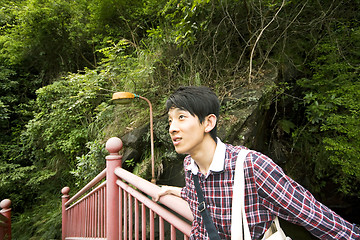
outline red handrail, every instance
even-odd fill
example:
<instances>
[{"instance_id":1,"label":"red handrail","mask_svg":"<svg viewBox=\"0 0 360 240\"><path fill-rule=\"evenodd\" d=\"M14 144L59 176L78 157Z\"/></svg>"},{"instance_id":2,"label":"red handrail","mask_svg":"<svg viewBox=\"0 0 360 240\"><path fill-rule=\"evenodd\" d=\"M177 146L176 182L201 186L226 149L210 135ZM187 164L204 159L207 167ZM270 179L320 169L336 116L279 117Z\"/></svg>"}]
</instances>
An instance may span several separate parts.
<instances>
[{"instance_id":1,"label":"red handrail","mask_svg":"<svg viewBox=\"0 0 360 240\"><path fill-rule=\"evenodd\" d=\"M152 198L156 196L156 193L160 191L160 187L149 182L144 179L137 176L121 168L116 168L115 173L118 177L124 180L138 189L148 195L152 197ZM171 195L166 195L160 198L159 202L182 216L189 221L193 221L193 216L191 211L186 201L178 197Z\"/></svg>"},{"instance_id":2,"label":"red handrail","mask_svg":"<svg viewBox=\"0 0 360 240\"><path fill-rule=\"evenodd\" d=\"M110 154L106 158L106 169L103 171L70 199L68 194L70 190L68 187L62 189L63 196L62 205L62 239L72 240L81 239L107 239L111 240L130 239L166 239L176 239L176 235L182 235L184 239L188 239L191 229L190 222L193 218L187 203L180 198L173 196L165 196L160 199L160 203L166 206L164 207L151 200L161 188L121 168L122 156L117 153L122 149L122 141L118 138L110 138L106 144L106 148Z\"/></svg>"},{"instance_id":3,"label":"red handrail","mask_svg":"<svg viewBox=\"0 0 360 240\"><path fill-rule=\"evenodd\" d=\"M97 184L105 178L106 174L106 169L105 169L100 173L85 186L79 191L71 198L66 202L65 206L68 207L72 203L78 199L85 193L89 191L91 189Z\"/></svg>"}]
</instances>

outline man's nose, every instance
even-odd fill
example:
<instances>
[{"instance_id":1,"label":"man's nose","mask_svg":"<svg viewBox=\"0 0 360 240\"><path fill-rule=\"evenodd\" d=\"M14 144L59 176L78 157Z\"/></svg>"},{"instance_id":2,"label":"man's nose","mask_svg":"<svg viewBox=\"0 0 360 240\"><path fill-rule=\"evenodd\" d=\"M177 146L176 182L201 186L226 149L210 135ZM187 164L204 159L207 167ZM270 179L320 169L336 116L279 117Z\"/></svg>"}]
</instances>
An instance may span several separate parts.
<instances>
[{"instance_id":1,"label":"man's nose","mask_svg":"<svg viewBox=\"0 0 360 240\"><path fill-rule=\"evenodd\" d=\"M177 124L175 124L177 123L173 121L170 125L169 128L169 133L171 134L179 131L178 128Z\"/></svg>"}]
</instances>

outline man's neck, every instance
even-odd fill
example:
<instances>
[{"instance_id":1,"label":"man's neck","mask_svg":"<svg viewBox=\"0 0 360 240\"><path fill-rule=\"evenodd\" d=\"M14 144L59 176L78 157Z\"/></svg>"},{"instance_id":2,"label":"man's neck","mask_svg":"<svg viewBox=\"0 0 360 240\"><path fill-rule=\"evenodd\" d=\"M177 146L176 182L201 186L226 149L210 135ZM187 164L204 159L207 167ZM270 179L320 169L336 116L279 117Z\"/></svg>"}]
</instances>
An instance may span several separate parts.
<instances>
[{"instance_id":1,"label":"man's neck","mask_svg":"<svg viewBox=\"0 0 360 240\"><path fill-rule=\"evenodd\" d=\"M195 153L191 155L192 159L194 160L198 167L200 172L206 176L208 172L211 164L212 163L216 148L217 144L211 137L204 139L198 151Z\"/></svg>"}]
</instances>

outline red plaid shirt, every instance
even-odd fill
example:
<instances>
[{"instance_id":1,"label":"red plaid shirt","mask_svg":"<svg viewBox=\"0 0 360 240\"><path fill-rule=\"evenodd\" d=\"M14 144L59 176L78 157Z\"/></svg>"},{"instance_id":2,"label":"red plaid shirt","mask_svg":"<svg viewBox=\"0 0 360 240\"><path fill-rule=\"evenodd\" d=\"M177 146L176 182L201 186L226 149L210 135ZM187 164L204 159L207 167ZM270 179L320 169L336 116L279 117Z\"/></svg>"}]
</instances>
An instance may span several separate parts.
<instances>
[{"instance_id":1,"label":"red plaid shirt","mask_svg":"<svg viewBox=\"0 0 360 240\"><path fill-rule=\"evenodd\" d=\"M244 164L245 184L245 209L252 239L259 239L271 224L276 215L281 218L304 227L311 233L321 239L360 239L360 229L346 221L334 212L316 200L309 191L284 174L283 170L278 166L268 157L260 153L253 151L247 157ZM217 228L221 239L231 239L231 215L233 180L237 156L239 151L247 148L240 146L224 145L218 138L218 142L214 158L207 176L200 173L194 161L188 155L184 160L186 186L182 189L181 193L182 197L188 202L194 216L194 220L192 224L192 230L190 239L208 239L207 233L204 227L202 218L197 208L198 201L192 177L192 173L199 175L200 185L203 191L206 204L216 228Z\"/></svg>"}]
</instances>

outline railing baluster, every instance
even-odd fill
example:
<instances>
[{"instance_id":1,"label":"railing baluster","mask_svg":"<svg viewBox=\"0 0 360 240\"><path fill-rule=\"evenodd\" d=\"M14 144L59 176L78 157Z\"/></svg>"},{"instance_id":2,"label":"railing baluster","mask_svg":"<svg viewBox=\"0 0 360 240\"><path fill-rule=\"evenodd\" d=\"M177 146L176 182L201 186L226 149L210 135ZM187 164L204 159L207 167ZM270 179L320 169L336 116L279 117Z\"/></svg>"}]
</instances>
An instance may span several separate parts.
<instances>
[{"instance_id":1,"label":"railing baluster","mask_svg":"<svg viewBox=\"0 0 360 240\"><path fill-rule=\"evenodd\" d=\"M107 236L107 232L106 225L107 225L106 218L107 220L106 216L107 212L106 211L106 186L103 190L103 200L102 198L103 204L103 214L102 218L103 224L102 226L103 230L103 237L106 237Z\"/></svg>"},{"instance_id":2,"label":"railing baluster","mask_svg":"<svg viewBox=\"0 0 360 240\"><path fill-rule=\"evenodd\" d=\"M71 209L72 213L73 213L72 220L71 224L72 224L76 227L71 228L71 225L69 225L69 226L72 230L71 233L72 234L68 236L77 236L76 233L77 235L78 227L78 220L79 222L77 215L77 211L76 213L78 206L75 206L75 207Z\"/></svg>"},{"instance_id":3,"label":"railing baluster","mask_svg":"<svg viewBox=\"0 0 360 240\"><path fill-rule=\"evenodd\" d=\"M86 205L84 208L84 206L80 208L81 214L80 213L81 219L80 236L84 236L85 232L85 228L86 212L86 208L87 210ZM83 205L85 205L84 201L82 204Z\"/></svg>"},{"instance_id":4,"label":"railing baluster","mask_svg":"<svg viewBox=\"0 0 360 240\"><path fill-rule=\"evenodd\" d=\"M74 232L74 236L79 236L80 226L79 211L79 207L78 204L74 210L73 209L75 217L73 221L73 224L75 224L75 229L73 230Z\"/></svg>"},{"instance_id":5,"label":"railing baluster","mask_svg":"<svg viewBox=\"0 0 360 240\"><path fill-rule=\"evenodd\" d=\"M176 228L172 225L170 225L171 234L170 232L171 236L171 240L176 240Z\"/></svg>"},{"instance_id":6,"label":"railing baluster","mask_svg":"<svg viewBox=\"0 0 360 240\"><path fill-rule=\"evenodd\" d=\"M72 228L72 235L68 235L71 236L77 236L78 227L79 221L77 212L78 210L78 206L75 206L77 207L72 209L72 210L74 217L72 218L73 220L72 219L72 224L76 225L75 226L75 228ZM71 227L71 226L72 225L68 226Z\"/></svg>"},{"instance_id":7,"label":"railing baluster","mask_svg":"<svg viewBox=\"0 0 360 240\"><path fill-rule=\"evenodd\" d=\"M89 199L89 203L88 216L89 220L88 229L88 233L89 235L87 236L91 237L93 220L93 208L92 210L93 202L93 195L91 195Z\"/></svg>"},{"instance_id":8,"label":"railing baluster","mask_svg":"<svg viewBox=\"0 0 360 240\"><path fill-rule=\"evenodd\" d=\"M100 204L99 197L99 192L95 192L95 201L94 205L95 213L95 218L93 233L95 237L100 237L100 234L98 228L99 230L98 226L99 218L99 202Z\"/></svg>"},{"instance_id":9,"label":"railing baluster","mask_svg":"<svg viewBox=\"0 0 360 240\"><path fill-rule=\"evenodd\" d=\"M82 214L83 210L82 211L83 207L80 206L83 204L79 204L78 209L79 226L79 228L77 236L81 236L82 234L82 230L83 222L82 224L83 218L83 212Z\"/></svg>"},{"instance_id":10,"label":"railing baluster","mask_svg":"<svg viewBox=\"0 0 360 240\"><path fill-rule=\"evenodd\" d=\"M73 228L73 235L69 235L71 236L75 236L74 237L78 236L79 226L78 210L78 205L76 205L74 209L73 207L72 211L74 212L74 215L73 222L72 222L75 226L75 228Z\"/></svg>"},{"instance_id":11,"label":"railing baluster","mask_svg":"<svg viewBox=\"0 0 360 240\"><path fill-rule=\"evenodd\" d=\"M103 229L104 223L103 219L104 215L104 210L103 212L104 205L103 198L104 190L102 187L100 190L99 197L100 195L99 200L99 237L104 237L104 233Z\"/></svg>"},{"instance_id":12,"label":"railing baluster","mask_svg":"<svg viewBox=\"0 0 360 240\"><path fill-rule=\"evenodd\" d=\"M89 231L90 233L89 237L96 237L94 230L95 222L95 194L96 193L92 194L91 199L90 217L90 222L91 222Z\"/></svg>"},{"instance_id":13,"label":"railing baluster","mask_svg":"<svg viewBox=\"0 0 360 240\"><path fill-rule=\"evenodd\" d=\"M80 227L79 236L84 236L84 224L85 216L86 206L84 202L82 202L80 206L83 205L83 206L79 208L80 214L79 213L80 221Z\"/></svg>"},{"instance_id":14,"label":"railing baluster","mask_svg":"<svg viewBox=\"0 0 360 240\"><path fill-rule=\"evenodd\" d=\"M93 218L94 209L93 208L94 195L93 194L90 196L89 209L89 221L90 223L88 227L89 227L89 237L93 236L92 234Z\"/></svg>"},{"instance_id":15,"label":"railing baluster","mask_svg":"<svg viewBox=\"0 0 360 240\"><path fill-rule=\"evenodd\" d=\"M98 235L96 231L97 227L96 229L97 223L96 225L97 221L97 209L96 205L98 204L97 199L97 192L94 192L93 197L93 202L92 206L93 210L93 214L92 231L92 237L98 237Z\"/></svg>"},{"instance_id":16,"label":"railing baluster","mask_svg":"<svg viewBox=\"0 0 360 240\"><path fill-rule=\"evenodd\" d=\"M87 215L89 211L89 198L87 198L86 204L84 203L82 203L86 206L83 208L81 208L82 213L81 216L82 214L81 220L82 218L82 222L81 231L82 229L81 236L86 235L86 224L87 226L86 221L88 220L88 216Z\"/></svg>"},{"instance_id":17,"label":"railing baluster","mask_svg":"<svg viewBox=\"0 0 360 240\"><path fill-rule=\"evenodd\" d=\"M142 240L146 240L147 231L146 230L146 207L143 203L142 206Z\"/></svg>"},{"instance_id":18,"label":"railing baluster","mask_svg":"<svg viewBox=\"0 0 360 240\"><path fill-rule=\"evenodd\" d=\"M72 209L66 212L68 213L66 215L67 219L67 223L65 229L65 230L66 235L64 236L63 234L62 236L64 240L66 236L73 236L72 228L70 228L73 218L73 213Z\"/></svg>"},{"instance_id":19,"label":"railing baluster","mask_svg":"<svg viewBox=\"0 0 360 240\"><path fill-rule=\"evenodd\" d=\"M123 229L124 235L124 240L128 239L127 238L127 231L128 229L127 222L128 224L127 219L127 194L128 193L124 192L123 197L123 205L124 225Z\"/></svg>"},{"instance_id":20,"label":"railing baluster","mask_svg":"<svg viewBox=\"0 0 360 240\"><path fill-rule=\"evenodd\" d=\"M91 198L91 196L89 196L88 200L87 198L84 204L85 204L85 209L83 213L83 229L85 236L89 237L89 226L91 222L90 220L91 220L89 215L90 215Z\"/></svg>"},{"instance_id":21,"label":"railing baluster","mask_svg":"<svg viewBox=\"0 0 360 240\"><path fill-rule=\"evenodd\" d=\"M101 219L102 225L101 223L102 231L102 237L106 238L106 207L105 209L106 205L106 199L105 201L106 192L106 188L105 186L102 190L102 212Z\"/></svg>"},{"instance_id":22,"label":"railing baluster","mask_svg":"<svg viewBox=\"0 0 360 240\"><path fill-rule=\"evenodd\" d=\"M74 220L75 224L74 235L75 237L79 236L80 226L80 222L79 213L80 209L79 211L79 205L77 205L75 209L76 213L75 214L76 216Z\"/></svg>"},{"instance_id":23,"label":"railing baluster","mask_svg":"<svg viewBox=\"0 0 360 240\"><path fill-rule=\"evenodd\" d=\"M123 220L124 215L123 208L124 204L123 199L124 192L120 187L119 192L119 234L120 240L124 239L123 238L123 233L124 229L123 224L124 221Z\"/></svg>"},{"instance_id":24,"label":"railing baluster","mask_svg":"<svg viewBox=\"0 0 360 240\"><path fill-rule=\"evenodd\" d=\"M155 231L154 216L154 212L150 209L149 208L150 214L149 213L150 217L150 240L154 240L155 238L154 229Z\"/></svg>"},{"instance_id":25,"label":"railing baluster","mask_svg":"<svg viewBox=\"0 0 360 240\"><path fill-rule=\"evenodd\" d=\"M86 219L87 217L88 224L85 223L84 228L85 229L87 230L88 234L89 237L91 233L91 222L92 224L91 219L92 221L91 217L91 213L92 199L92 195L89 196L88 205L88 210L86 214Z\"/></svg>"},{"instance_id":26,"label":"railing baluster","mask_svg":"<svg viewBox=\"0 0 360 240\"><path fill-rule=\"evenodd\" d=\"M87 212L88 218L88 222L90 223L86 224L89 226L87 226L88 230L88 235L90 238L91 234L91 230L92 231L91 227L92 223L92 212L93 208L92 210L93 199L93 195L92 194L89 198L88 209L88 214Z\"/></svg>"},{"instance_id":27,"label":"railing baluster","mask_svg":"<svg viewBox=\"0 0 360 240\"><path fill-rule=\"evenodd\" d=\"M89 218L88 219L89 207L90 196L81 204L84 205L84 206L81 211L82 211L81 216L82 222L81 231L81 235L83 236L87 236L87 229Z\"/></svg>"},{"instance_id":28,"label":"railing baluster","mask_svg":"<svg viewBox=\"0 0 360 240\"><path fill-rule=\"evenodd\" d=\"M139 223L140 225L139 220L139 202L135 197L134 201L136 202L134 202L135 208L134 206L135 210L135 217L134 215L135 219L135 240L139 240Z\"/></svg>"},{"instance_id":29,"label":"railing baluster","mask_svg":"<svg viewBox=\"0 0 360 240\"><path fill-rule=\"evenodd\" d=\"M69 227L71 226L73 219L73 209L69 210L68 209L67 217L67 221L66 232L65 230L66 234L64 237L64 235L62 236L64 240L66 236L73 236L73 233L72 228Z\"/></svg>"},{"instance_id":30,"label":"railing baluster","mask_svg":"<svg viewBox=\"0 0 360 240\"><path fill-rule=\"evenodd\" d=\"M133 216L132 201L132 197L129 193L128 198L128 209L129 207L128 212L129 212L128 217L129 227L128 225L129 229L129 239L133 239Z\"/></svg>"},{"instance_id":31,"label":"railing baluster","mask_svg":"<svg viewBox=\"0 0 360 240\"><path fill-rule=\"evenodd\" d=\"M159 238L160 240L164 240L164 222L163 218L159 216Z\"/></svg>"}]
</instances>

